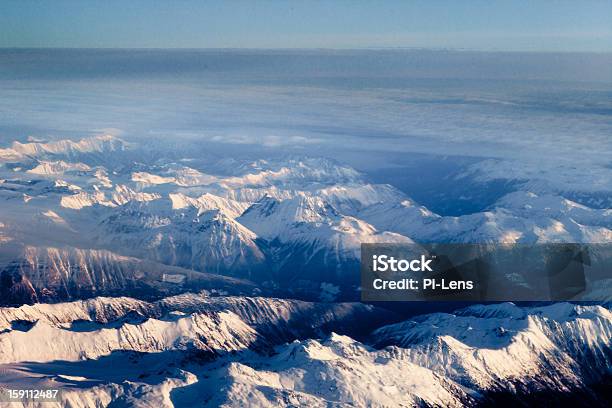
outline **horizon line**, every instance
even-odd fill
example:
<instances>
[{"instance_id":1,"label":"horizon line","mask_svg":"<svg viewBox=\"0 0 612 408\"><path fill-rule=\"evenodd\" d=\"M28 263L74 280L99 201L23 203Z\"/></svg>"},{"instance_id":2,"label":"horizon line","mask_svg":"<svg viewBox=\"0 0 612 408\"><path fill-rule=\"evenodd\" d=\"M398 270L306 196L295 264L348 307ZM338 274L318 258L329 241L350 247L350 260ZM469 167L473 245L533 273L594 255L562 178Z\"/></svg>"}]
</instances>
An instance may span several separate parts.
<instances>
[{"instance_id":1,"label":"horizon line","mask_svg":"<svg viewBox=\"0 0 612 408\"><path fill-rule=\"evenodd\" d=\"M442 52L467 52L490 53L557 54L612 54L612 50L551 50L489 49L467 48L437 47L417 47L407 46L371 47L367 46L361 47L297 47L293 48L287 47L43 47L18 47L0 47L0 51L11 50L85 50L147 51L234 51L341 51L419 51Z\"/></svg>"}]
</instances>

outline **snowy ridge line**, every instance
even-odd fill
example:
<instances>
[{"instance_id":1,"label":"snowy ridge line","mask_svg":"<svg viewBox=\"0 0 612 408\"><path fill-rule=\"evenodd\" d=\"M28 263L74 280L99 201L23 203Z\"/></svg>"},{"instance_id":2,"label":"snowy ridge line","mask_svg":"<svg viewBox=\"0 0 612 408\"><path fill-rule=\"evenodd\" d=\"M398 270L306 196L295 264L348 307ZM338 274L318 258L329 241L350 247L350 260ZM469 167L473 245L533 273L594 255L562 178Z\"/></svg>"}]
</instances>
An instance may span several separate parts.
<instances>
[{"instance_id":1,"label":"snowy ridge line","mask_svg":"<svg viewBox=\"0 0 612 408\"><path fill-rule=\"evenodd\" d=\"M612 313L602 306L582 306L565 303L535 308L522 308L509 303L493 305L478 305L452 313L424 315L409 321L376 329L369 338L376 348L344 336L334 334L322 340L297 341L285 346L278 347L275 356L244 361L232 361L220 366L213 377L215 385L225 386L222 394L211 394L210 406L238 406L240 400L246 396L258 406L342 405L369 406L474 406L501 403L528 404L561 401L572 402L588 406L605 406L607 399L597 390L598 384L605 384L612 359L611 345ZM207 387L203 383L200 388L195 389L203 392Z\"/></svg>"},{"instance_id":2,"label":"snowy ridge line","mask_svg":"<svg viewBox=\"0 0 612 408\"><path fill-rule=\"evenodd\" d=\"M169 297L153 302L124 297L101 297L64 303L25 305L18 307L0 307L0 336L20 330L13 327L16 321L18 327L26 327L26 332L39 323L58 329L70 331L72 324L92 323L92 328L102 330L107 326L111 327L116 324L139 324L150 319L175 319L170 316L185 316L201 313L217 313L230 312L238 316L240 320L278 342L314 335L324 335L334 329L358 336L364 336L376 325L382 322L397 321L398 317L394 313L369 305L358 303L315 303L296 300L263 297L225 296L211 296L207 290L199 293L186 293ZM370 318L371 322L358 327L357 322L364 317Z\"/></svg>"},{"instance_id":3,"label":"snowy ridge line","mask_svg":"<svg viewBox=\"0 0 612 408\"><path fill-rule=\"evenodd\" d=\"M233 407L248 399L256 406L428 406L477 406L503 402L524 403L572 401L591 406L606 406L598 387L606 377L611 361L612 313L608 307L563 303L525 308L509 303L473 306L450 313L428 314L376 329L365 342L324 330L324 320L336 327L342 322L359 327L367 319L377 319L376 312L364 305L313 304L279 299L232 297L211 298L204 295L185 294L150 303L124 298L100 298L67 304L26 306L0 309L2 319L12 325L0 333L0 346L10 351L0 369L9 374L0 384L13 381L68 387L63 398L74 406L83 407L91 403L129 400L134 404L156 404L164 407L193 405ZM40 347L29 358L19 345L34 335ZM92 316L108 324L92 326ZM19 317L37 321L28 327ZM157 315L146 319L139 318L139 313ZM313 324L322 331L307 331ZM26 362L20 359L33 358L39 362Z\"/></svg>"}]
</instances>

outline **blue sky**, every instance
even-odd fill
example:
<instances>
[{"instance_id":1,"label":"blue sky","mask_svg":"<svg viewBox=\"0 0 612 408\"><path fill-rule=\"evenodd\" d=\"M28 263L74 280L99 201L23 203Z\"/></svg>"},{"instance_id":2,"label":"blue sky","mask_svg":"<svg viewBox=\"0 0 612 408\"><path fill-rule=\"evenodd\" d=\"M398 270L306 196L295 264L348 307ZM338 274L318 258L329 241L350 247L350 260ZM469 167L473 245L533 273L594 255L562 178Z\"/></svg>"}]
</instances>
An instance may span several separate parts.
<instances>
[{"instance_id":1,"label":"blue sky","mask_svg":"<svg viewBox=\"0 0 612 408\"><path fill-rule=\"evenodd\" d=\"M0 47L215 48L343 48L388 47L462 48L481 50L546 51L612 51L612 1L577 0L483 1L289 1L129 1L3 0L0 6Z\"/></svg>"}]
</instances>

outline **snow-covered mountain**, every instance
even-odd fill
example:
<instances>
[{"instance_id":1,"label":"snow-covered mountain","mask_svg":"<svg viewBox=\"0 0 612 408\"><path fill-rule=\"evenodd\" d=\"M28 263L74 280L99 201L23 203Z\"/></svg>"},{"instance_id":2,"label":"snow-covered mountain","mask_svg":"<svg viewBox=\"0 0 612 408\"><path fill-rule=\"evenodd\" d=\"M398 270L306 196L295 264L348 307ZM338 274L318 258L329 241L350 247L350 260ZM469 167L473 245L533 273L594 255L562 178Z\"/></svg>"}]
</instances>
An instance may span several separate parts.
<instances>
[{"instance_id":1,"label":"snow-covered mountain","mask_svg":"<svg viewBox=\"0 0 612 408\"><path fill-rule=\"evenodd\" d=\"M167 199L151 202L132 202L101 220L99 227L100 241L109 247L121 248L124 252L147 259L152 259L168 265L175 265L200 271L255 278L258 271L262 270L262 265L265 261L265 257L256 243L257 235L227 215L223 208L218 208L213 201L207 204L211 209L202 211L203 206L175 209L176 199L171 203Z\"/></svg>"},{"instance_id":2,"label":"snow-covered mountain","mask_svg":"<svg viewBox=\"0 0 612 408\"><path fill-rule=\"evenodd\" d=\"M551 156L543 156L536 160L530 159L515 160L505 159L489 159L480 161L470 166L462 173L457 176L457 182L462 183L468 180L474 180L478 182L486 182L494 180L502 180L515 182L521 190L531 191L541 195L552 194L565 196L588 206L601 209L612 207L612 179L609 165L589 167L582 161L578 166L576 159L573 155L562 157L553 155ZM590 152L595 156L599 154L606 156L605 149L601 152Z\"/></svg>"},{"instance_id":3,"label":"snow-covered mountain","mask_svg":"<svg viewBox=\"0 0 612 408\"><path fill-rule=\"evenodd\" d=\"M605 405L607 396L596 387L607 384L612 356L610 335L612 327L610 310L600 306L580 306L561 304L537 308L522 308L509 304L477 306L451 313L420 316L413 320L381 328L373 332L368 343L361 343L349 337L334 334L323 340L297 341L277 349L277 354L271 357L222 364L210 378L225 391L211 396L211 405L239 406L235 401L246 395L260 406L294 406L331 404L361 406L457 406L502 403L524 404L573 402L582 405Z\"/></svg>"},{"instance_id":4,"label":"snow-covered mountain","mask_svg":"<svg viewBox=\"0 0 612 408\"><path fill-rule=\"evenodd\" d=\"M34 142L21 143L16 141L9 147L0 149L0 160L7 162L14 162L34 160L42 160L46 158L61 157L65 157L71 159L89 155L94 156L122 151L131 148L130 144L112 135L100 135L82 139L77 141L67 139L45 142L38 141Z\"/></svg>"},{"instance_id":5,"label":"snow-covered mountain","mask_svg":"<svg viewBox=\"0 0 612 408\"><path fill-rule=\"evenodd\" d=\"M549 402L604 405L610 377L612 317L608 306L557 304L527 309L510 304L474 306L451 313L423 315L401 323L397 314L358 303L315 303L261 296L295 297L326 301L358 298L360 243L365 242L464 242L497 243L581 242L604 243L612 242L612 210L590 207L553 192L517 190L504 195L485 211L457 216L438 215L389 184L375 184L349 166L318 157L247 161L226 158L176 161L113 137L104 136L75 141L33 142L2 149L0 160L0 303L13 306L0 308L0 386L28 385L63 388L63 405L82 407L114 404L120 406L238 406L248 400L254 406L456 406L500 403L525 404ZM590 289L609 299L605 284Z\"/></svg>"},{"instance_id":6,"label":"snow-covered mountain","mask_svg":"<svg viewBox=\"0 0 612 408\"><path fill-rule=\"evenodd\" d=\"M0 296L4 304L16 305L43 302L53 302L84 298L100 294L129 295L150 298L189 290L212 289L227 293L240 294L252 294L259 291L253 282L157 263L152 261L119 255L106 250L82 249L71 247L58 248L25 246L1 255L8 260L0 273Z\"/></svg>"},{"instance_id":7,"label":"snow-covered mountain","mask_svg":"<svg viewBox=\"0 0 612 408\"><path fill-rule=\"evenodd\" d=\"M166 351L182 351L187 357L192 351L212 357L234 351L254 350L270 353L273 345L301 338L324 335L333 329L354 335L364 335L375 326L375 322L385 322L395 318L392 313L359 303L337 303L321 304L271 298L225 297L211 296L205 291L198 294L189 293L163 299L152 303L125 297L101 298L58 304L41 304L16 308L0 308L0 343L7 353L2 353L1 364L10 364L22 361L45 362L60 360L77 362L85 359L96 359L118 351L127 350L151 353ZM205 327L201 331L193 330L200 324ZM370 323L364 324L362 319L369 319ZM53 344L49 344L49 339L55 339ZM261 347L253 348L257 342Z\"/></svg>"},{"instance_id":8,"label":"snow-covered mountain","mask_svg":"<svg viewBox=\"0 0 612 408\"><path fill-rule=\"evenodd\" d=\"M299 157L250 161L223 158L171 161L169 152L162 160L155 154L144 154L141 146L110 136L100 136L74 141L16 143L2 151L0 162L0 199L4 203L0 219L4 241L40 248L72 247L95 251L109 251L115 254L203 272L249 279L269 287L292 291L297 296L316 298L322 287L329 288L323 298L355 298L358 285L359 250L361 242L470 242L489 243L592 242L612 242L611 209L591 208L559 195L518 190L504 195L486 211L458 216L438 216L391 185L370 183L366 176L347 166L325 158Z\"/></svg>"},{"instance_id":9,"label":"snow-covered mountain","mask_svg":"<svg viewBox=\"0 0 612 408\"><path fill-rule=\"evenodd\" d=\"M292 198L281 200L266 196L249 207L237 221L246 226L267 242L266 250L273 259L272 266L278 273L278 282L294 279L302 279L349 284L354 283L357 277L357 272L350 276L346 271L357 271L361 242L379 243L384 242L412 242L409 238L395 233L377 231L375 227L360 219L339 213L333 206L320 197L303 194L299 194Z\"/></svg>"},{"instance_id":10,"label":"snow-covered mountain","mask_svg":"<svg viewBox=\"0 0 612 408\"><path fill-rule=\"evenodd\" d=\"M369 306L357 304L318 304L267 298L222 297L188 294L149 303L127 298L101 298L65 304L26 306L0 309L0 345L6 352L2 354L0 384L63 387L63 404L79 407L113 403L119 405L172 407L203 406L242 406L247 402L253 406L471 406L483 404L553 404L572 403L576 406L605 406L611 361L612 315L608 307L562 304L525 308L509 304L474 306L451 313L425 315L377 329L360 342L353 337L390 318L389 314Z\"/></svg>"},{"instance_id":11,"label":"snow-covered mountain","mask_svg":"<svg viewBox=\"0 0 612 408\"><path fill-rule=\"evenodd\" d=\"M372 333L371 339L376 347L395 346L402 348L411 360L461 384L469 384L481 393L513 389L518 393L527 392L531 389L560 389L569 391L588 387L605 379L611 362L611 316L609 308L601 306L583 306L561 303L541 307L521 308L509 303L488 306L480 305L472 306L451 314L436 314L423 316L413 320L381 328Z\"/></svg>"}]
</instances>

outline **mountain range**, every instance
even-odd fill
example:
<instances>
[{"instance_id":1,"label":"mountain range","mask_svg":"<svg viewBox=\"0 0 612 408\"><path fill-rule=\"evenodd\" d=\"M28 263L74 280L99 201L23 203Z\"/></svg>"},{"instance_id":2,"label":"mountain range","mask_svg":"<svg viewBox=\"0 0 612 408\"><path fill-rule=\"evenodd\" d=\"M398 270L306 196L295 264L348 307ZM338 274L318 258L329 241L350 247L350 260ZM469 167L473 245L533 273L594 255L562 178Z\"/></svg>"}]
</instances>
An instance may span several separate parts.
<instances>
[{"instance_id":1,"label":"mountain range","mask_svg":"<svg viewBox=\"0 0 612 408\"><path fill-rule=\"evenodd\" d=\"M312 303L271 298L212 296L206 292L174 296L151 302L122 297L0 309L0 369L3 386L61 387L63 403L74 408L113 404L120 406L211 406L239 407L248 401L251 406L417 406L542 405L605 406L610 396L610 381L612 317L609 305L578 306L566 303L524 308L510 303L472 306L452 312L418 316L394 324L398 317L381 309L357 303ZM375 322L384 326L372 331Z\"/></svg>"},{"instance_id":2,"label":"mountain range","mask_svg":"<svg viewBox=\"0 0 612 408\"><path fill-rule=\"evenodd\" d=\"M327 300L357 298L360 243L387 242L526 243L559 242L603 243L612 241L612 212L608 209L591 208L558 195L517 190L502 197L486 211L458 216L441 216L427 209L391 185L370 183L367 176L350 167L325 158L295 157L274 160L182 159L175 162L114 136L106 135L70 141L16 143L0 151L0 199L3 203L0 225L3 290L15 293L8 299L15 304L38 298L69 300L76 292L103 296L120 287L137 287L135 273L122 273L119 286L115 270L104 266L126 257L178 268L252 281L253 285L287 291L302 298ZM32 257L33 248L47 255ZM133 162L135 157L148 158L143 162Z\"/></svg>"},{"instance_id":3,"label":"mountain range","mask_svg":"<svg viewBox=\"0 0 612 408\"><path fill-rule=\"evenodd\" d=\"M612 210L571 200L561 191L546 190L536 183L520 183L483 211L454 216L434 213L392 185L376 183L366 174L336 160L310 156L257 159L239 159L195 153L187 158L105 134L77 140L15 142L0 153L0 386L62 387L61 406L241 406L243 400L254 406L450 406L504 404L573 404L579 406L605 406L610 397L612 319L608 281L587 289L600 292L603 301L596 304L555 303L542 305L490 304L460 308L447 304L445 313L404 312L358 303L360 243L612 243ZM469 171L454 182L466 182ZM471 177L470 187L483 175Z\"/></svg>"}]
</instances>

